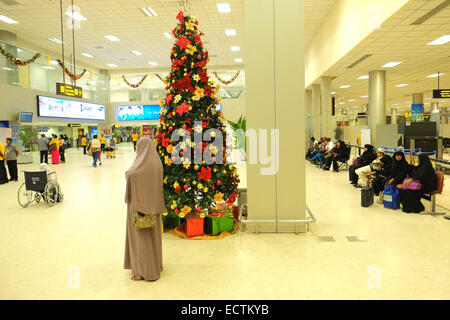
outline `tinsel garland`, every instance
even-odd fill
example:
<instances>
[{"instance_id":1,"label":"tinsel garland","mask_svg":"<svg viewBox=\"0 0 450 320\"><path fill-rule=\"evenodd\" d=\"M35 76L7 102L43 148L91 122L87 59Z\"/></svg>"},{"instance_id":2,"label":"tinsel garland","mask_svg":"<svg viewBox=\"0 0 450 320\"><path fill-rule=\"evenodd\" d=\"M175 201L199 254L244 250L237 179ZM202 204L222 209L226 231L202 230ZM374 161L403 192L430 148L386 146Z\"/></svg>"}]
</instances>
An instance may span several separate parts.
<instances>
[{"instance_id":1,"label":"tinsel garland","mask_svg":"<svg viewBox=\"0 0 450 320\"><path fill-rule=\"evenodd\" d=\"M59 65L63 68L66 74L73 80L78 80L80 79L86 74L87 70L88 69L84 69L80 75L73 74L70 70L68 70L64 63L62 61L58 60L57 60Z\"/></svg>"},{"instance_id":2,"label":"tinsel garland","mask_svg":"<svg viewBox=\"0 0 450 320\"><path fill-rule=\"evenodd\" d=\"M239 76L241 71L239 71L228 81L226 81L220 78L217 72L213 72L213 73L218 80L222 83L226 85L228 85L234 82L238 77Z\"/></svg>"},{"instance_id":3,"label":"tinsel garland","mask_svg":"<svg viewBox=\"0 0 450 320\"><path fill-rule=\"evenodd\" d=\"M2 47L1 45L0 47L0 53L4 56L12 63L19 66L25 66L31 63L34 63L41 55L40 53L36 53L31 59L24 61L16 58Z\"/></svg>"},{"instance_id":4,"label":"tinsel garland","mask_svg":"<svg viewBox=\"0 0 450 320\"><path fill-rule=\"evenodd\" d=\"M126 75L122 75L122 78L125 83L129 86L133 88L137 88L141 86L148 76L149 75L144 75L142 79L140 80L138 84L133 84L129 83L125 76Z\"/></svg>"},{"instance_id":5,"label":"tinsel garland","mask_svg":"<svg viewBox=\"0 0 450 320\"><path fill-rule=\"evenodd\" d=\"M155 75L159 78L157 79L160 79L166 86L168 84L166 79L165 79L158 74Z\"/></svg>"}]
</instances>

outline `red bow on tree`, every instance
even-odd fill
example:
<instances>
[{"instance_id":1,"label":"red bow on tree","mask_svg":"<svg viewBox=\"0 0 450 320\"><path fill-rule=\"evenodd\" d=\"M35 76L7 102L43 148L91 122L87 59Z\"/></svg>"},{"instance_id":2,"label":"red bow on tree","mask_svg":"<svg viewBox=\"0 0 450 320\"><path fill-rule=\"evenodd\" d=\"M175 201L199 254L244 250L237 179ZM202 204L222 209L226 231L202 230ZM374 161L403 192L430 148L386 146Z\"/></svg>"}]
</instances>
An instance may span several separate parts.
<instances>
[{"instance_id":1,"label":"red bow on tree","mask_svg":"<svg viewBox=\"0 0 450 320\"><path fill-rule=\"evenodd\" d=\"M176 112L180 114L180 116L184 114L182 113L188 113L189 111L189 107L191 106L185 103L183 103L177 107Z\"/></svg>"},{"instance_id":2,"label":"red bow on tree","mask_svg":"<svg viewBox=\"0 0 450 320\"><path fill-rule=\"evenodd\" d=\"M203 180L208 181L211 179L211 169L210 167L206 169L207 168L202 167L201 172L198 172L199 180Z\"/></svg>"},{"instance_id":3,"label":"red bow on tree","mask_svg":"<svg viewBox=\"0 0 450 320\"><path fill-rule=\"evenodd\" d=\"M181 24L184 24L185 23L184 18L183 12L181 10L177 16L178 21L179 20Z\"/></svg>"},{"instance_id":4,"label":"red bow on tree","mask_svg":"<svg viewBox=\"0 0 450 320\"><path fill-rule=\"evenodd\" d=\"M180 48L182 50L187 49L187 46L191 44L192 42L185 37L184 36L180 36L177 42L177 44Z\"/></svg>"},{"instance_id":5,"label":"red bow on tree","mask_svg":"<svg viewBox=\"0 0 450 320\"><path fill-rule=\"evenodd\" d=\"M169 105L170 105L171 102L173 97L175 96L173 95L167 95L166 100L166 104Z\"/></svg>"}]
</instances>

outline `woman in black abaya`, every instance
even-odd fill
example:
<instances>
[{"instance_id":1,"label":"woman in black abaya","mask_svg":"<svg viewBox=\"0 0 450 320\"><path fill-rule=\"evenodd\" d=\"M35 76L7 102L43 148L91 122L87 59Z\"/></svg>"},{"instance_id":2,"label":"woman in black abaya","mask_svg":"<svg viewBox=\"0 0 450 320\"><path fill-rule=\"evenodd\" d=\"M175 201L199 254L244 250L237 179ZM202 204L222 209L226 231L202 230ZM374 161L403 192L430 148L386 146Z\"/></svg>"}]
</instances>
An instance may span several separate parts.
<instances>
[{"instance_id":1,"label":"woman in black abaya","mask_svg":"<svg viewBox=\"0 0 450 320\"><path fill-rule=\"evenodd\" d=\"M414 180L419 181L422 185L421 190L400 190L400 200L402 204L402 210L407 213L419 213L425 209L421 201L422 196L437 189L437 176L435 171L428 156L424 154L419 154L418 159L418 165L416 166L410 165L410 172L406 181L405 184L408 185ZM401 188L401 183L396 187ZM413 157L411 157L411 163L413 163Z\"/></svg>"}]
</instances>

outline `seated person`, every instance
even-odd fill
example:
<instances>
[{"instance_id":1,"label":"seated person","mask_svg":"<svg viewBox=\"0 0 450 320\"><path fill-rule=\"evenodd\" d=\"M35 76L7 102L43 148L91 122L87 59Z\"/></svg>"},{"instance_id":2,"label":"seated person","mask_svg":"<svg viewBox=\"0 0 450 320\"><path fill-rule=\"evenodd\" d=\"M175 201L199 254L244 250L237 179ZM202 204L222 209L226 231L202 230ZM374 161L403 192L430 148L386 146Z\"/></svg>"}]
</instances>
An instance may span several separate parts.
<instances>
[{"instance_id":1,"label":"seated person","mask_svg":"<svg viewBox=\"0 0 450 320\"><path fill-rule=\"evenodd\" d=\"M408 175L408 179L405 183L408 187L413 180L420 181L423 187L419 190L403 190L401 182L396 186L400 189L400 200L403 212L410 213L420 213L425 209L420 199L426 194L436 190L437 188L437 176L435 171L428 156L424 154L419 154L418 159L418 165L414 167L414 159L411 154L411 164L409 167L410 171Z\"/></svg>"},{"instance_id":2,"label":"seated person","mask_svg":"<svg viewBox=\"0 0 450 320\"><path fill-rule=\"evenodd\" d=\"M339 167L337 163L337 161L345 161L345 159L348 159L348 150L346 145L344 141L338 140L340 141L337 141L335 146L330 153L331 155L330 157L326 157L325 165L323 169L326 170L330 170L331 165L333 165L333 169L336 173L337 172Z\"/></svg>"},{"instance_id":3,"label":"seated person","mask_svg":"<svg viewBox=\"0 0 450 320\"><path fill-rule=\"evenodd\" d=\"M310 159L311 162L316 163L316 164L320 162L321 164L323 161L323 156L325 153L327 149L327 138L322 138L322 142L319 146L317 153Z\"/></svg>"},{"instance_id":4,"label":"seated person","mask_svg":"<svg viewBox=\"0 0 450 320\"><path fill-rule=\"evenodd\" d=\"M358 181L358 177L355 172L356 169L363 167L368 165L377 158L377 154L374 152L374 148L371 144L366 144L364 147L364 151L362 155L354 160L354 164L349 167L349 180L352 182L350 183L356 185Z\"/></svg>"},{"instance_id":5,"label":"seated person","mask_svg":"<svg viewBox=\"0 0 450 320\"><path fill-rule=\"evenodd\" d=\"M307 159L311 158L312 152L317 149L318 149L319 141L318 141L313 137L311 137L310 148L309 146L308 151L306 155L306 159Z\"/></svg>"},{"instance_id":6,"label":"seated person","mask_svg":"<svg viewBox=\"0 0 450 320\"><path fill-rule=\"evenodd\" d=\"M355 172L358 176L359 181L355 187L364 187L368 185L368 177L375 174L380 174L385 173L385 171L389 169L382 170L384 166L388 167L391 163L392 159L389 155L386 155L384 149L381 148L377 150L377 158L368 165L357 169Z\"/></svg>"}]
</instances>

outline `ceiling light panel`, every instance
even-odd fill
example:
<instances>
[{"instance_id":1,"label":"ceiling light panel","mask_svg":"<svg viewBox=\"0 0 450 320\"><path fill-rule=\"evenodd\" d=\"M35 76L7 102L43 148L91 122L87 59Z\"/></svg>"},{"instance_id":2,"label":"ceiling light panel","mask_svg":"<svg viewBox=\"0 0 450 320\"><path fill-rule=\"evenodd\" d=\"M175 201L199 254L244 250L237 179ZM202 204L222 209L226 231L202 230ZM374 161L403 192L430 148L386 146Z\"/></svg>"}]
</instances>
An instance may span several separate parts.
<instances>
[{"instance_id":1,"label":"ceiling light panel","mask_svg":"<svg viewBox=\"0 0 450 320\"><path fill-rule=\"evenodd\" d=\"M399 65L403 63L401 62L390 62L382 66L382 68L391 68Z\"/></svg>"},{"instance_id":2,"label":"ceiling light panel","mask_svg":"<svg viewBox=\"0 0 450 320\"><path fill-rule=\"evenodd\" d=\"M236 52L240 51L240 47L238 46L231 46L231 51Z\"/></svg>"},{"instance_id":3,"label":"ceiling light panel","mask_svg":"<svg viewBox=\"0 0 450 320\"><path fill-rule=\"evenodd\" d=\"M139 56L143 55L142 54L141 52L134 50L131 51L131 52L136 55Z\"/></svg>"},{"instance_id":4,"label":"ceiling light panel","mask_svg":"<svg viewBox=\"0 0 450 320\"><path fill-rule=\"evenodd\" d=\"M171 37L170 33L165 32L164 35L166 38L171 39L172 39L172 35Z\"/></svg>"},{"instance_id":5,"label":"ceiling light panel","mask_svg":"<svg viewBox=\"0 0 450 320\"><path fill-rule=\"evenodd\" d=\"M427 44L428 45L443 45L449 42L450 42L450 35L445 35Z\"/></svg>"},{"instance_id":6,"label":"ceiling light panel","mask_svg":"<svg viewBox=\"0 0 450 320\"><path fill-rule=\"evenodd\" d=\"M229 4L230 3L217 3L217 8L219 13L229 13L231 12L231 8Z\"/></svg>"},{"instance_id":7,"label":"ceiling light panel","mask_svg":"<svg viewBox=\"0 0 450 320\"><path fill-rule=\"evenodd\" d=\"M8 24L17 24L19 23L15 20L3 15L0 15L0 21L4 22Z\"/></svg>"},{"instance_id":8,"label":"ceiling light panel","mask_svg":"<svg viewBox=\"0 0 450 320\"><path fill-rule=\"evenodd\" d=\"M229 36L236 36L237 34L235 29L228 29L226 30L225 31L226 35Z\"/></svg>"},{"instance_id":9,"label":"ceiling light panel","mask_svg":"<svg viewBox=\"0 0 450 320\"><path fill-rule=\"evenodd\" d=\"M74 11L72 16L72 12L71 11L67 11L65 14L70 17L74 19L72 20L81 21L85 21L88 19L86 18L82 15L80 14L82 13L76 12Z\"/></svg>"},{"instance_id":10,"label":"ceiling light panel","mask_svg":"<svg viewBox=\"0 0 450 320\"><path fill-rule=\"evenodd\" d=\"M120 39L113 35L105 35L104 37L109 40L115 42L121 41L120 40Z\"/></svg>"},{"instance_id":11,"label":"ceiling light panel","mask_svg":"<svg viewBox=\"0 0 450 320\"><path fill-rule=\"evenodd\" d=\"M82 55L89 58L93 58L93 55L92 55L88 53L82 53Z\"/></svg>"},{"instance_id":12,"label":"ceiling light panel","mask_svg":"<svg viewBox=\"0 0 450 320\"><path fill-rule=\"evenodd\" d=\"M57 44L61 44L64 43L60 40L56 38L48 38L48 40L53 42Z\"/></svg>"}]
</instances>

